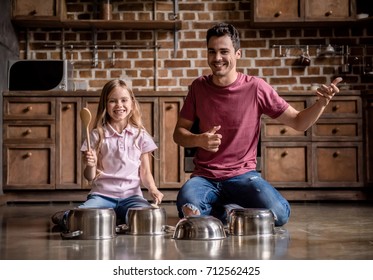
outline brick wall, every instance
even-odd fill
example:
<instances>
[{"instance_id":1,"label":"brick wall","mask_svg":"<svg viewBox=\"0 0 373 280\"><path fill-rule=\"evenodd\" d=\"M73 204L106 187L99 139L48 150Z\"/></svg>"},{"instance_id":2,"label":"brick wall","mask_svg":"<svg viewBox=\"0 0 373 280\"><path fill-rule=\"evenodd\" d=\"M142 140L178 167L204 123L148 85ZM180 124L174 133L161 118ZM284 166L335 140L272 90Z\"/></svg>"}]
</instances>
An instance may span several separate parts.
<instances>
[{"instance_id":1,"label":"brick wall","mask_svg":"<svg viewBox=\"0 0 373 280\"><path fill-rule=\"evenodd\" d=\"M233 23L240 30L243 55L238 65L241 72L265 78L276 90L308 90L311 83L329 83L335 76L340 75L340 67L343 62L342 56L324 57L317 56L318 52L329 43L336 46L349 45L351 51L350 62L353 66L351 74L343 74L346 85L352 89L373 89L373 75L362 75L362 68L364 45L369 60L373 57L373 29L358 27L342 27L256 29L250 28L250 1L179 0L178 17L182 22L182 29L176 32L178 44L174 45L174 31L163 31L99 30L97 36L98 64L93 66L93 33L89 30L68 30L38 29L29 29L28 33L20 31L20 59L70 59L74 64L74 76L78 87L90 90L100 89L104 83L113 78L121 78L131 82L134 89L143 91L150 90L186 90L193 79L200 75L210 73L206 61L205 31L215 23L222 21ZM124 1L112 0L113 19L134 20L167 20L173 13L173 0L156 1L156 12L153 14L153 1L128 0ZM67 18L72 19L93 19L100 15L89 0L67 0ZM310 45L311 66L301 67L297 65L298 57L303 51L299 48L286 48L285 45ZM125 49L117 45L144 45L148 44L149 48L135 48ZM282 45L281 51L272 45ZM65 46L64 51L61 47L61 41ZM26 47L26 36L29 40ZM152 49L153 45L160 46Z\"/></svg>"}]
</instances>

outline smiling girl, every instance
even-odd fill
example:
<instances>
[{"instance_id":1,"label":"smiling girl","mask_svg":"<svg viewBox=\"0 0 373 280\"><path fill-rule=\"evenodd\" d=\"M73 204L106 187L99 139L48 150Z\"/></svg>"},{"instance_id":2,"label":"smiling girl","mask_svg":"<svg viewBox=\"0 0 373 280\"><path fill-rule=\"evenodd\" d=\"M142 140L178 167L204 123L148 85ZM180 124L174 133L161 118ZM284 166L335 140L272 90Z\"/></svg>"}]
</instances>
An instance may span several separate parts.
<instances>
[{"instance_id":1,"label":"smiling girl","mask_svg":"<svg viewBox=\"0 0 373 280\"><path fill-rule=\"evenodd\" d=\"M157 147L152 138L146 131L142 123L139 105L133 93L122 80L112 80L103 87L93 128L90 134L90 142L92 149L88 151L88 146L86 141L82 144L83 160L85 164L84 175L87 180L91 182L91 189L85 202L81 204L78 208L113 208L117 216L117 223L125 223L126 214L129 208L151 207L150 203L143 197L141 186L146 187L155 203L160 204L164 196L157 188L150 167L150 155ZM52 217L52 221L64 227L64 221L68 211L57 213Z\"/></svg>"}]
</instances>

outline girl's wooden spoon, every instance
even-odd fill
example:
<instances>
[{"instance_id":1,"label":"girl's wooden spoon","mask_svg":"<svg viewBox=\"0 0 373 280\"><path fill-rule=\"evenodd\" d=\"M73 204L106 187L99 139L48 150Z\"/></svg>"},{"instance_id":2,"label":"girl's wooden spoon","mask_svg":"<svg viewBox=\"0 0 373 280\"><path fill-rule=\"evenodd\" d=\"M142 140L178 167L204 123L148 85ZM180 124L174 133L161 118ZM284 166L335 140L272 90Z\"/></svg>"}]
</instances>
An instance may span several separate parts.
<instances>
[{"instance_id":1,"label":"girl's wooden spoon","mask_svg":"<svg viewBox=\"0 0 373 280\"><path fill-rule=\"evenodd\" d=\"M90 143L89 129L89 125L91 121L92 115L91 117L91 113L88 108L83 108L80 112L80 117L83 124L86 130L86 136L87 140L88 150L91 150Z\"/></svg>"}]
</instances>

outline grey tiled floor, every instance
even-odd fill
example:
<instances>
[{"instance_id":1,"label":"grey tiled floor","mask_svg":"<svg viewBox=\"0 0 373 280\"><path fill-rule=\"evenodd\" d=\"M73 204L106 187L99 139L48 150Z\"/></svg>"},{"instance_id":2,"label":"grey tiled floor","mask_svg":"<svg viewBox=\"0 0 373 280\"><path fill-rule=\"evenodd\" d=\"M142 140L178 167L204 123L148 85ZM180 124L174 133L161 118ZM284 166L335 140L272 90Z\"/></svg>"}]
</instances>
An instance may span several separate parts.
<instances>
[{"instance_id":1,"label":"grey tiled floor","mask_svg":"<svg viewBox=\"0 0 373 280\"><path fill-rule=\"evenodd\" d=\"M172 239L172 234L167 234L160 236L137 236L121 234L112 239L106 240L63 240L58 232L53 231L53 226L50 221L50 216L56 211L68 208L73 208L73 204L33 204L29 205L19 204L0 206L0 260L67 260L84 260L107 259L114 260L129 259L158 260L205 259L247 259L322 260L326 259L337 260L373 260L373 204L361 203L313 203L292 203L292 215L288 224L283 227L283 231L272 236L260 237L245 237L229 236L225 239L214 241L204 241L176 240ZM165 205L169 225L175 225L178 220L176 216L174 205Z\"/></svg>"}]
</instances>

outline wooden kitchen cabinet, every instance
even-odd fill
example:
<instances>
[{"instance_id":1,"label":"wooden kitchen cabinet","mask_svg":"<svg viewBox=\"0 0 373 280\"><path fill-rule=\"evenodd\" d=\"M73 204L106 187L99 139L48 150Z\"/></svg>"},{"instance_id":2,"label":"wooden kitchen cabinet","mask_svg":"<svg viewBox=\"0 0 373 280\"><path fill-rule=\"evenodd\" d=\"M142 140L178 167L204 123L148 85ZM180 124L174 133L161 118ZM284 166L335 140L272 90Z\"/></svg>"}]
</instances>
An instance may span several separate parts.
<instances>
[{"instance_id":1,"label":"wooden kitchen cabinet","mask_svg":"<svg viewBox=\"0 0 373 280\"><path fill-rule=\"evenodd\" d=\"M298 132L267 117L263 117L262 122L261 134L262 176L279 189L286 189L341 188L362 187L364 183L363 174L363 140L362 117L362 104L361 97L355 92L346 92L334 97L317 123L305 132ZM283 97L292 105L300 109L307 107L316 102L315 94L306 92L302 94L284 94Z\"/></svg>"},{"instance_id":2,"label":"wooden kitchen cabinet","mask_svg":"<svg viewBox=\"0 0 373 280\"><path fill-rule=\"evenodd\" d=\"M9 99L5 98L3 102L3 189L19 190L20 189L53 189L55 182L55 169L54 165L55 157L55 101L48 98L13 98Z\"/></svg>"},{"instance_id":3,"label":"wooden kitchen cabinet","mask_svg":"<svg viewBox=\"0 0 373 280\"><path fill-rule=\"evenodd\" d=\"M96 115L99 98L99 92L5 92L3 99L3 174L3 188L5 192L17 190L31 190L70 191L69 198L73 191L83 191L87 193L90 187L88 183L83 176L82 156L80 150L82 142L86 139L85 131L82 126L79 115L80 110L84 107L88 107L92 115L91 130ZM158 147L151 161L151 166L157 186L161 189L178 189L185 181L183 149L174 143L172 137L173 130L186 93L182 92L176 93L141 92L136 94L142 111L144 126L154 139Z\"/></svg>"},{"instance_id":4,"label":"wooden kitchen cabinet","mask_svg":"<svg viewBox=\"0 0 373 280\"><path fill-rule=\"evenodd\" d=\"M331 22L337 22L356 21L356 0L273 0L252 0L252 13L251 20L253 26L257 25L278 26L278 24L290 25L296 22L302 24L308 24L315 23L319 24Z\"/></svg>"}]
</instances>

